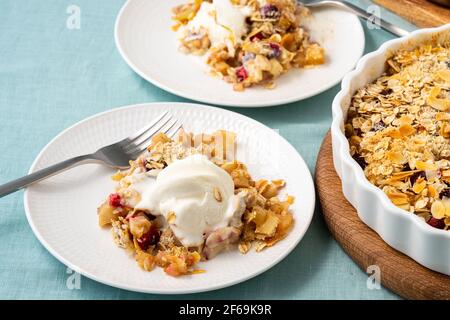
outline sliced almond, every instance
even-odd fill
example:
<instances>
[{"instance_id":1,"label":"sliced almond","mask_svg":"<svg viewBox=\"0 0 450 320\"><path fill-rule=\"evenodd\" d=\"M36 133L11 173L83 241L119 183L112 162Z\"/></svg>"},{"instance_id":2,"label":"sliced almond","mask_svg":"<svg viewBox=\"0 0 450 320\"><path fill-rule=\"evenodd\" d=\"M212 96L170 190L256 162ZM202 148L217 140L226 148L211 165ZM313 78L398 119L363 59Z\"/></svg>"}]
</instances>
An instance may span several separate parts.
<instances>
[{"instance_id":1,"label":"sliced almond","mask_svg":"<svg viewBox=\"0 0 450 320\"><path fill-rule=\"evenodd\" d=\"M405 137L412 135L415 131L415 129L409 124L404 124L399 127L399 131L402 136Z\"/></svg>"},{"instance_id":2,"label":"sliced almond","mask_svg":"<svg viewBox=\"0 0 450 320\"><path fill-rule=\"evenodd\" d=\"M238 247L239 251L243 254L247 253L250 249L252 244L250 241L243 241L239 243Z\"/></svg>"},{"instance_id":3,"label":"sliced almond","mask_svg":"<svg viewBox=\"0 0 450 320\"><path fill-rule=\"evenodd\" d=\"M408 197L407 195L398 191L389 191L388 190L387 195L392 202L397 206L405 204L409 204Z\"/></svg>"},{"instance_id":4,"label":"sliced almond","mask_svg":"<svg viewBox=\"0 0 450 320\"><path fill-rule=\"evenodd\" d=\"M288 195L286 199L286 202L288 202L288 204L293 204L295 200L295 197L290 195Z\"/></svg>"},{"instance_id":5,"label":"sliced almond","mask_svg":"<svg viewBox=\"0 0 450 320\"><path fill-rule=\"evenodd\" d=\"M427 170L436 170L438 169L437 165L433 163L420 161L416 161L416 168L420 170L426 171Z\"/></svg>"},{"instance_id":6,"label":"sliced almond","mask_svg":"<svg viewBox=\"0 0 450 320\"><path fill-rule=\"evenodd\" d=\"M434 186L430 185L428 187L428 195L432 198L436 198L440 195L439 194Z\"/></svg>"},{"instance_id":7,"label":"sliced almond","mask_svg":"<svg viewBox=\"0 0 450 320\"><path fill-rule=\"evenodd\" d=\"M446 69L442 69L444 70L441 70L437 72L437 76L443 80L447 83L450 83L450 70Z\"/></svg>"},{"instance_id":8,"label":"sliced almond","mask_svg":"<svg viewBox=\"0 0 450 320\"><path fill-rule=\"evenodd\" d=\"M176 217L176 216L175 212L171 211L167 214L167 221L170 225L171 224L175 223Z\"/></svg>"},{"instance_id":9,"label":"sliced almond","mask_svg":"<svg viewBox=\"0 0 450 320\"><path fill-rule=\"evenodd\" d=\"M220 191L216 186L214 189L214 197L218 202L222 202L222 196Z\"/></svg>"},{"instance_id":10,"label":"sliced almond","mask_svg":"<svg viewBox=\"0 0 450 320\"><path fill-rule=\"evenodd\" d=\"M433 88L430 92L428 97L427 102L430 106L440 111L445 111L450 108L450 101L446 99L442 99L438 98L441 92L441 88L437 87L433 87Z\"/></svg>"},{"instance_id":11,"label":"sliced almond","mask_svg":"<svg viewBox=\"0 0 450 320\"><path fill-rule=\"evenodd\" d=\"M404 162L404 158L401 152L390 151L386 153L386 158L395 163L402 163Z\"/></svg>"},{"instance_id":12,"label":"sliced almond","mask_svg":"<svg viewBox=\"0 0 450 320\"><path fill-rule=\"evenodd\" d=\"M445 217L446 208L443 202L441 201L436 201L432 204L431 208L431 212L434 218L439 219L441 219Z\"/></svg>"},{"instance_id":13,"label":"sliced almond","mask_svg":"<svg viewBox=\"0 0 450 320\"><path fill-rule=\"evenodd\" d=\"M286 184L285 180L279 179L275 179L277 180L272 180L272 184L276 186L278 188L283 188Z\"/></svg>"},{"instance_id":14,"label":"sliced almond","mask_svg":"<svg viewBox=\"0 0 450 320\"><path fill-rule=\"evenodd\" d=\"M445 120L450 120L450 114L446 112L440 112L436 113L436 120L440 121Z\"/></svg>"},{"instance_id":15,"label":"sliced almond","mask_svg":"<svg viewBox=\"0 0 450 320\"><path fill-rule=\"evenodd\" d=\"M412 189L417 194L421 193L425 188L427 184L426 180L422 179L424 178L419 178L415 183Z\"/></svg>"},{"instance_id":16,"label":"sliced almond","mask_svg":"<svg viewBox=\"0 0 450 320\"><path fill-rule=\"evenodd\" d=\"M125 176L124 173L123 173L120 171L117 172L110 178L114 181L119 181Z\"/></svg>"}]
</instances>

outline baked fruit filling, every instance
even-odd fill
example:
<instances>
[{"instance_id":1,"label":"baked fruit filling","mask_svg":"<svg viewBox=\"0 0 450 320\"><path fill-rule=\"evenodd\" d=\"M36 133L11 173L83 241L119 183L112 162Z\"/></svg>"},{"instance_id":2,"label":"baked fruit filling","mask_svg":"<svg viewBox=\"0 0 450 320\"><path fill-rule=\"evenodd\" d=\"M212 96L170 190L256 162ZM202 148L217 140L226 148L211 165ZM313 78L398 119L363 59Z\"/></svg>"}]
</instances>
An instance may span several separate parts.
<instances>
[{"instance_id":1,"label":"baked fruit filling","mask_svg":"<svg viewBox=\"0 0 450 320\"><path fill-rule=\"evenodd\" d=\"M240 91L257 84L261 84L268 88L273 88L275 79L292 68L304 68L325 64L325 56L323 48L317 43L311 40L308 32L302 25L303 19L311 13L295 0L192 0L186 4L178 6L173 9L173 17L176 22L174 29L177 33L180 44L180 50L185 53L200 55L206 54L206 62L210 68L212 75L217 76L232 84L235 90Z\"/></svg>"},{"instance_id":2,"label":"baked fruit filling","mask_svg":"<svg viewBox=\"0 0 450 320\"><path fill-rule=\"evenodd\" d=\"M235 159L236 137L234 133L221 130L210 134L201 134L195 135L181 131L174 140L163 134L156 135L145 153L135 160L130 162L130 170L117 172L112 178L118 183L116 189L98 209L99 226L110 227L115 241L117 245L128 250L135 258L139 266L148 272L158 265L169 275L175 276L204 272L196 268L197 261L211 259L224 250L235 247L242 253L247 253L253 246L257 252L272 246L287 235L293 224L293 216L289 209L295 198L287 195L282 200L278 193L285 185L284 180L253 180L245 165Z\"/></svg>"}]
</instances>

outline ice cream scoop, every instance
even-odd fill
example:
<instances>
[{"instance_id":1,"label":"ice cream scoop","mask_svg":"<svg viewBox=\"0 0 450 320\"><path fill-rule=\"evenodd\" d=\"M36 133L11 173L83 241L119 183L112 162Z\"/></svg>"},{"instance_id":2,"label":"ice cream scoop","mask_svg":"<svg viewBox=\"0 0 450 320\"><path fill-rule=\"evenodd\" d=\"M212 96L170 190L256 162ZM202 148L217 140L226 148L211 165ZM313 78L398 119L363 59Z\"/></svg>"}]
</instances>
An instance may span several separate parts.
<instances>
[{"instance_id":1,"label":"ice cream scoop","mask_svg":"<svg viewBox=\"0 0 450 320\"><path fill-rule=\"evenodd\" d=\"M233 5L230 0L213 0L212 3L207 2L203 2L194 19L193 19L184 27L179 30L183 38L186 32L194 33L198 33L203 29L207 34L211 43L212 47L215 47L223 45L227 46L228 52L230 56L234 56L235 48L234 48L237 43L241 42L241 38L247 31L246 19L251 13L251 8Z\"/></svg>"},{"instance_id":2,"label":"ice cream scoop","mask_svg":"<svg viewBox=\"0 0 450 320\"><path fill-rule=\"evenodd\" d=\"M141 199L135 208L147 211L154 215L163 215L175 235L185 247L200 246L205 240L205 236L216 229L228 226L233 215L236 210L237 202L234 193L234 182L228 173L202 155L196 154L174 162L164 169L158 174L154 183L149 183L145 188L141 183Z\"/></svg>"}]
</instances>

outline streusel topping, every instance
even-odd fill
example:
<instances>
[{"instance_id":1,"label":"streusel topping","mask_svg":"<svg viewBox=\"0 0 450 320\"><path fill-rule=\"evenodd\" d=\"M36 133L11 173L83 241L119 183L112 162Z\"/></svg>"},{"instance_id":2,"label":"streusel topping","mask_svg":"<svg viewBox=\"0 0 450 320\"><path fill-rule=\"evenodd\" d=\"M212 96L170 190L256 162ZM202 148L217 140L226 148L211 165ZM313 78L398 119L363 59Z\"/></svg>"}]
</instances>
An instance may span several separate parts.
<instances>
[{"instance_id":1,"label":"streusel topping","mask_svg":"<svg viewBox=\"0 0 450 320\"><path fill-rule=\"evenodd\" d=\"M370 84L358 90L352 99L345 127L346 135L349 139L351 155L362 167L366 176L371 183L382 189L396 206L422 217L427 223L436 228L449 230L450 226L450 81L450 50L449 43L423 45L413 50L401 50L388 60L386 73Z\"/></svg>"}]
</instances>

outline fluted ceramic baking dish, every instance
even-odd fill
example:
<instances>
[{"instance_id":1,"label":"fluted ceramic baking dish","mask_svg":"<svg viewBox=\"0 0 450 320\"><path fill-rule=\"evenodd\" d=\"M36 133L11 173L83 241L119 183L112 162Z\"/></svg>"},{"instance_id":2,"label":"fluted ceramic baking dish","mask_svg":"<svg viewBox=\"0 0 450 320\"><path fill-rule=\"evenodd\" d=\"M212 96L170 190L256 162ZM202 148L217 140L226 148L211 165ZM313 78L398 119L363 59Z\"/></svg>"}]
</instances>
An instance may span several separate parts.
<instances>
[{"instance_id":1,"label":"fluted ceramic baking dish","mask_svg":"<svg viewBox=\"0 0 450 320\"><path fill-rule=\"evenodd\" d=\"M342 82L341 90L336 96L333 102L333 119L331 131L332 135L333 157L335 168L341 180L343 191L346 198L356 209L361 220L378 233L386 243L428 268L445 274L450 275L450 231L440 230L430 226L417 216L409 213L393 205L383 191L370 183L366 178L362 169L351 156L349 150L349 144L344 134L343 128L352 96L358 89L375 80L385 71L385 62L394 52L400 49L411 49L432 38L438 41L448 41L450 37L450 24L437 28L418 30L405 37L392 40L385 43L377 50L362 57L354 70L345 76Z\"/></svg>"}]
</instances>

